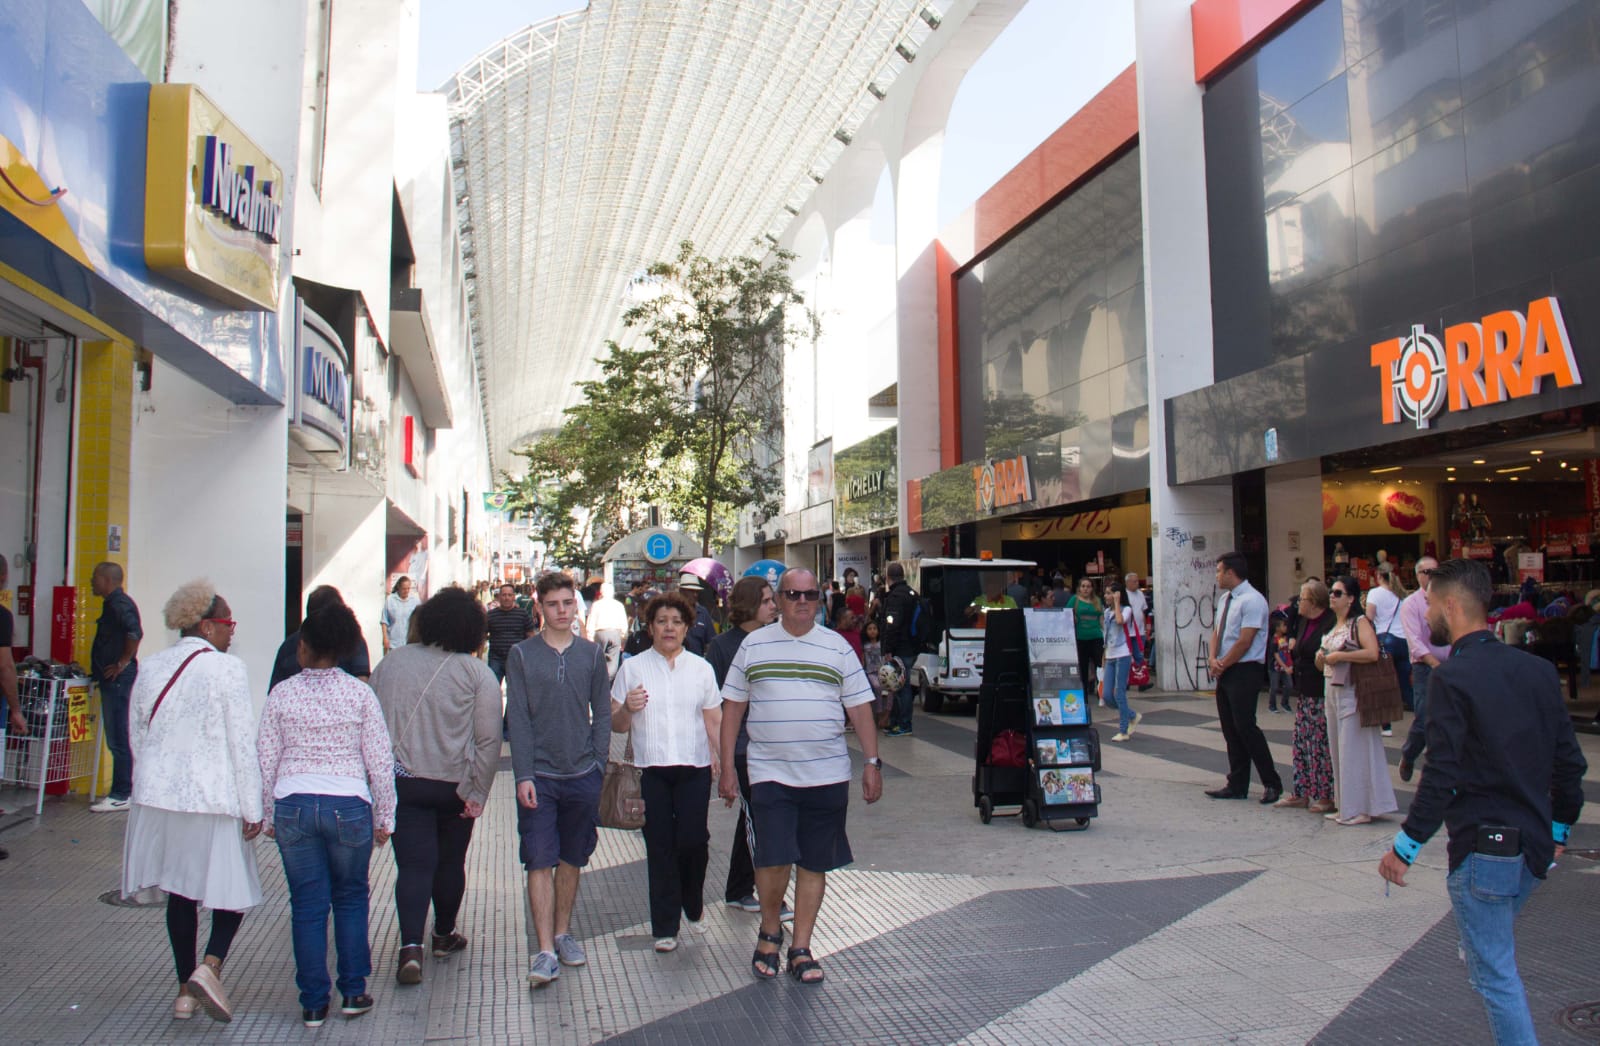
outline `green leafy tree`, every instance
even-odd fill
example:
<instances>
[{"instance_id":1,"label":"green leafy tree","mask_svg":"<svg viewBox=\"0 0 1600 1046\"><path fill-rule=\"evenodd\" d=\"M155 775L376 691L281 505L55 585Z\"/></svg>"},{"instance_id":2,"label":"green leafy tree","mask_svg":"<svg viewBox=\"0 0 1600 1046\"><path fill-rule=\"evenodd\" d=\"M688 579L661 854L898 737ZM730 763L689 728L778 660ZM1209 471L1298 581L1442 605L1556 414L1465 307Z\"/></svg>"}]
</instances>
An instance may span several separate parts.
<instances>
[{"instance_id":1,"label":"green leafy tree","mask_svg":"<svg viewBox=\"0 0 1600 1046\"><path fill-rule=\"evenodd\" d=\"M580 384L581 400L566 411L562 427L517 453L528 462L527 476L513 486L513 505L532 513L536 530L561 562L591 565L605 544L640 525L648 505L660 506L668 519L700 532L704 556L734 539L737 511L749 505L769 514L776 510L782 433L782 349L793 321L815 326L787 272L793 253L779 250L762 257L704 258L686 241L673 259L652 264L634 285L636 302L623 315L633 339L627 344L608 343L599 378Z\"/></svg>"}]
</instances>

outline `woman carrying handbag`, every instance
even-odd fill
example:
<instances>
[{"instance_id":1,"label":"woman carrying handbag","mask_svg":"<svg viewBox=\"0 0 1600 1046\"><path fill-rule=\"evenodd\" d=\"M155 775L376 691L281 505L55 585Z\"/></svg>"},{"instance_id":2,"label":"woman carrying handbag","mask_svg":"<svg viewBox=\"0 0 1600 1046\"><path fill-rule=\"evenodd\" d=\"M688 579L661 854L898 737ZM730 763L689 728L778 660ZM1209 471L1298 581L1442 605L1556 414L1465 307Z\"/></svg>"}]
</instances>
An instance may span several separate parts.
<instances>
[{"instance_id":1,"label":"woman carrying handbag","mask_svg":"<svg viewBox=\"0 0 1600 1046\"><path fill-rule=\"evenodd\" d=\"M1339 810L1326 816L1345 826L1370 823L1373 818L1399 810L1390 778L1379 725L1363 726L1352 669L1356 663L1368 664L1380 662L1380 647L1375 629L1363 614L1358 604L1361 589L1354 577L1346 576L1333 579L1328 592L1335 622L1322 641L1315 661L1325 678L1325 703L1329 744L1333 762L1335 801Z\"/></svg>"}]
</instances>

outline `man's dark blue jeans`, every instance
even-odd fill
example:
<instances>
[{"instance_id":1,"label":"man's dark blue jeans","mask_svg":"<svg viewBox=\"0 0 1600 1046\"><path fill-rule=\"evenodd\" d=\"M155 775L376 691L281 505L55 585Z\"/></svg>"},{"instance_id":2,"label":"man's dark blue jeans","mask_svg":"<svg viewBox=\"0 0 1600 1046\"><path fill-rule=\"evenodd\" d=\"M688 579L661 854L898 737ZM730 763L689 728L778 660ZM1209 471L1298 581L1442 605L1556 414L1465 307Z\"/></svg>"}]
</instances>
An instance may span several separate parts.
<instances>
[{"instance_id":1,"label":"man's dark blue jeans","mask_svg":"<svg viewBox=\"0 0 1600 1046\"><path fill-rule=\"evenodd\" d=\"M101 713L105 726L106 745L112 756L113 766L109 798L126 800L131 797L133 770L133 758L131 750L129 715L131 693L137 677L137 665L130 665L113 680L100 679Z\"/></svg>"},{"instance_id":2,"label":"man's dark blue jeans","mask_svg":"<svg viewBox=\"0 0 1600 1046\"><path fill-rule=\"evenodd\" d=\"M365 994L371 963L368 929L369 893L368 869L373 845L373 818L370 804L359 796L296 794L275 801L273 827L290 895L292 939L301 1007L310 1011L329 1005L331 986L327 968L327 926L330 908L333 916L339 990L346 998Z\"/></svg>"}]
</instances>

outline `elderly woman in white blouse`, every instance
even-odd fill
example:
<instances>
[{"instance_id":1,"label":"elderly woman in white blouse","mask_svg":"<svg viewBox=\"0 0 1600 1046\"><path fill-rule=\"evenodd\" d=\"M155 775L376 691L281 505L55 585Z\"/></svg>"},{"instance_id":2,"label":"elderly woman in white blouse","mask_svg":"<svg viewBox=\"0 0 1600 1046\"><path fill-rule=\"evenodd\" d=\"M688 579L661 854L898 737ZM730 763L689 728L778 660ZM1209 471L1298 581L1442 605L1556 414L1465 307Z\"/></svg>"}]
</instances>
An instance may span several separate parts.
<instances>
[{"instance_id":1,"label":"elderly woman in white blouse","mask_svg":"<svg viewBox=\"0 0 1600 1046\"><path fill-rule=\"evenodd\" d=\"M254 713L244 661L227 653L235 628L228 603L204 580L179 587L164 607L165 624L182 636L173 646L142 661L130 708L130 739L135 761L132 802L125 840L122 892L125 896L152 901L167 893L166 922L180 990L172 1012L175 1019L190 1019L198 1007L218 1021L230 1021L233 1012L219 975L245 911L262 901L253 839L261 832L263 814ZM199 905L212 910L211 930L203 962L196 962Z\"/></svg>"},{"instance_id":2,"label":"elderly woman in white blouse","mask_svg":"<svg viewBox=\"0 0 1600 1046\"><path fill-rule=\"evenodd\" d=\"M658 953L675 951L682 919L693 933L703 933L703 889L708 859L707 815L721 730L721 697L710 663L684 649L684 639L697 618L695 605L677 592L651 598L642 615L652 639L652 648L621 663L612 687L613 731L632 732L635 763L642 768L641 789L646 819L644 828L652 933Z\"/></svg>"}]
</instances>

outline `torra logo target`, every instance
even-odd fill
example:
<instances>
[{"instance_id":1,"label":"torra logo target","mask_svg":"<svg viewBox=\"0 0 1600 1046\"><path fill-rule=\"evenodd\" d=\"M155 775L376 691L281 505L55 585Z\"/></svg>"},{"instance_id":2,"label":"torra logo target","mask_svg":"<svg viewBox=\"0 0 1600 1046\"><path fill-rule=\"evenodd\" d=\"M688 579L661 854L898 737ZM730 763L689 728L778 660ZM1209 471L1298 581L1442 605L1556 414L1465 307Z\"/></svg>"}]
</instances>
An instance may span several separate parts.
<instances>
[{"instance_id":1,"label":"torra logo target","mask_svg":"<svg viewBox=\"0 0 1600 1046\"><path fill-rule=\"evenodd\" d=\"M1530 302L1526 313L1506 309L1473 322L1447 326L1441 339L1427 332L1422 324L1414 324L1408 335L1371 345L1371 366L1380 370L1383 422L1390 425L1404 418L1423 430L1442 409L1453 412L1540 394L1544 377L1553 378L1559 389L1581 384L1581 379L1557 299L1546 297Z\"/></svg>"}]
</instances>

